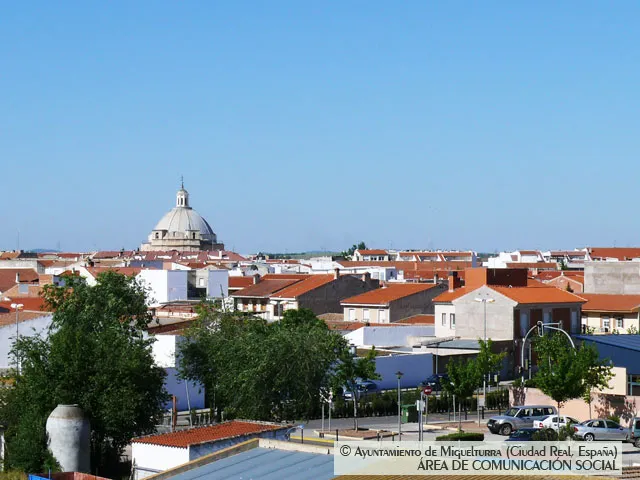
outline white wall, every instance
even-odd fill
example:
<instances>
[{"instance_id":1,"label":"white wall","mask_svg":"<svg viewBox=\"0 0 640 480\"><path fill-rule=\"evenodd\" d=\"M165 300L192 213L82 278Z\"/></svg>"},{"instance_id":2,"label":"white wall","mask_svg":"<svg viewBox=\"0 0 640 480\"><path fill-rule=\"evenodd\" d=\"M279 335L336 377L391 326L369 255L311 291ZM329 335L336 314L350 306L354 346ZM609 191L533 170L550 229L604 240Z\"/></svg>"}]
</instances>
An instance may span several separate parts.
<instances>
[{"instance_id":1,"label":"white wall","mask_svg":"<svg viewBox=\"0 0 640 480\"><path fill-rule=\"evenodd\" d=\"M133 464L136 468L135 475L135 480L141 479L155 474L155 473L169 469L188 462L189 460L189 452L188 448L180 448L141 443L132 443L132 460ZM153 471L144 471L145 468Z\"/></svg>"},{"instance_id":2,"label":"white wall","mask_svg":"<svg viewBox=\"0 0 640 480\"><path fill-rule=\"evenodd\" d=\"M208 277L207 296L211 298L228 298L229 270L217 269L215 270L208 270Z\"/></svg>"},{"instance_id":3,"label":"white wall","mask_svg":"<svg viewBox=\"0 0 640 480\"><path fill-rule=\"evenodd\" d=\"M454 305L450 304L435 304L434 307L435 336L441 338L455 336L456 332L456 328L451 328L451 314L456 314L456 309ZM445 325L442 325L442 315L445 314Z\"/></svg>"},{"instance_id":4,"label":"white wall","mask_svg":"<svg viewBox=\"0 0 640 480\"><path fill-rule=\"evenodd\" d=\"M5 368L15 368L14 358L10 357L10 353L16 338L16 328L15 323L0 327L0 369ZM30 320L19 322L18 329L20 336L36 336L42 332L46 332L51 324L52 319L52 315L47 315Z\"/></svg>"},{"instance_id":5,"label":"white wall","mask_svg":"<svg viewBox=\"0 0 640 480\"><path fill-rule=\"evenodd\" d=\"M426 326L410 325L404 326L398 325L387 327L366 327L366 326L344 335L348 342L360 346L373 346L380 347L403 346L410 346L410 338L417 337L430 337L434 336L434 330L433 326Z\"/></svg>"},{"instance_id":6,"label":"white wall","mask_svg":"<svg viewBox=\"0 0 640 480\"><path fill-rule=\"evenodd\" d=\"M181 270L143 270L136 276L142 284L150 289L148 300L149 305L178 300L187 300L187 278L188 272Z\"/></svg>"}]
</instances>

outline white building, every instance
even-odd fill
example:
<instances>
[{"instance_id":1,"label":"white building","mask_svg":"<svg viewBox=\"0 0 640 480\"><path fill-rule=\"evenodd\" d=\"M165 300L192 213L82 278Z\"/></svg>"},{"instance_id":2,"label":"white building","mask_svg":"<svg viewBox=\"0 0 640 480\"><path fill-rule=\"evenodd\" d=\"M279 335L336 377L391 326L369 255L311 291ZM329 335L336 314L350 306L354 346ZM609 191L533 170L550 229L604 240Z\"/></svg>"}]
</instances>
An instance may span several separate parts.
<instances>
[{"instance_id":1,"label":"white building","mask_svg":"<svg viewBox=\"0 0 640 480\"><path fill-rule=\"evenodd\" d=\"M188 271L182 270L152 270L142 270L138 273L137 278L141 284L149 289L149 293L147 301L149 305L181 300L187 300L188 296Z\"/></svg>"}]
</instances>

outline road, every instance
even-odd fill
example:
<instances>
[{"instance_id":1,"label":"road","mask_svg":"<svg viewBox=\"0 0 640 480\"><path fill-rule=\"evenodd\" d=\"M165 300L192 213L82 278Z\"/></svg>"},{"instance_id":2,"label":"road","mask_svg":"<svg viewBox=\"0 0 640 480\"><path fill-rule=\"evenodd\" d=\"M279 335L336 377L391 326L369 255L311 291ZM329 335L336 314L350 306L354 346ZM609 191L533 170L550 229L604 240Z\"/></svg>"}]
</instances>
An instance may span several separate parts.
<instances>
[{"instance_id":1,"label":"road","mask_svg":"<svg viewBox=\"0 0 640 480\"><path fill-rule=\"evenodd\" d=\"M388 416L386 417L371 417L359 419L358 423L360 428L391 431L395 433L398 429L397 416ZM479 427L477 421L462 423L463 430L474 431L480 431L484 433L486 442L503 442L506 437L491 433L486 427L486 418ZM623 443L623 466L640 466L640 450L629 443ZM335 440L335 429L346 429L353 428L353 419L331 419L332 436L325 435L325 439L315 444L327 445L327 439ZM313 420L304 425L304 435L305 443L310 443L319 437L313 431L321 429L322 420ZM413 423L402 424L402 439L406 441L418 441L418 423ZM437 436L452 432L439 428L424 428L424 441L434 441ZM440 422L448 420L448 415L430 415L429 421L431 425L437 426ZM300 442L300 434L292 435L292 440ZM392 442L391 436L381 439L382 442ZM328 420L325 418L325 428L328 429ZM398 441L396 436L393 441Z\"/></svg>"}]
</instances>

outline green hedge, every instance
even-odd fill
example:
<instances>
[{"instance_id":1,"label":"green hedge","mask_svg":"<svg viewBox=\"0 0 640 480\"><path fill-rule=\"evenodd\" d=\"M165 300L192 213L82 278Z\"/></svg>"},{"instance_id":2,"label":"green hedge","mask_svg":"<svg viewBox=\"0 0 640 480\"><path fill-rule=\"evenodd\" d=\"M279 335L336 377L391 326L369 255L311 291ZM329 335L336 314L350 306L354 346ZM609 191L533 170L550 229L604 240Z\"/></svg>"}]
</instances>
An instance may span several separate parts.
<instances>
[{"instance_id":1,"label":"green hedge","mask_svg":"<svg viewBox=\"0 0 640 480\"><path fill-rule=\"evenodd\" d=\"M467 441L484 441L484 433L468 432L457 432L449 434L436 437L436 441L454 441L458 440Z\"/></svg>"},{"instance_id":2,"label":"green hedge","mask_svg":"<svg viewBox=\"0 0 640 480\"><path fill-rule=\"evenodd\" d=\"M397 397L397 391L390 390L369 394L359 400L358 405L358 417L390 416L398 414ZM505 409L509 407L509 391L505 389L488 392L487 397L486 408L490 410ZM448 413L452 407L452 397L444 393L438 397L433 395L429 397L428 406L429 413ZM351 401L346 401L339 395L334 398L334 409L331 414L335 418L351 418L353 414L353 405ZM403 390L401 400L403 405L414 404L419 399L421 389ZM469 398L461 402L463 411L476 411L477 399ZM456 412L459 406L456 405Z\"/></svg>"}]
</instances>

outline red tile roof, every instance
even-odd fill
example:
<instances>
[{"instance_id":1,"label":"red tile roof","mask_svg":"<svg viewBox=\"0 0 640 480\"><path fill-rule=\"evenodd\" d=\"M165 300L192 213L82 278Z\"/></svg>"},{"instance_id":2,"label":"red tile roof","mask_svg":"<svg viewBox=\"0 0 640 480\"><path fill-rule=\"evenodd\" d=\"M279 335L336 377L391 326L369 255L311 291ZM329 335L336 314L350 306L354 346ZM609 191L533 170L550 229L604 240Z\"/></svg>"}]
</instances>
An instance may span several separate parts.
<instances>
[{"instance_id":1,"label":"red tile roof","mask_svg":"<svg viewBox=\"0 0 640 480\"><path fill-rule=\"evenodd\" d=\"M241 290L235 292L230 296L243 298L247 297L258 298L266 298L279 291L299 282L301 280L291 279L264 279L254 285L253 284Z\"/></svg>"},{"instance_id":2,"label":"red tile roof","mask_svg":"<svg viewBox=\"0 0 640 480\"><path fill-rule=\"evenodd\" d=\"M386 255L389 253L385 250L379 249L370 249L368 250L358 250L358 253L363 256L368 255Z\"/></svg>"},{"instance_id":3,"label":"red tile roof","mask_svg":"<svg viewBox=\"0 0 640 480\"><path fill-rule=\"evenodd\" d=\"M394 267L398 270L408 271L409 270L422 270L426 268L435 270L458 271L462 271L463 269L472 267L472 261L435 261L431 262L409 261L340 261L335 262L345 268L354 267L374 266L383 267Z\"/></svg>"},{"instance_id":4,"label":"red tile roof","mask_svg":"<svg viewBox=\"0 0 640 480\"><path fill-rule=\"evenodd\" d=\"M272 298L296 298L315 289L332 282L335 278L333 274L319 274L317 275L312 275L305 279L298 282L271 295Z\"/></svg>"},{"instance_id":5,"label":"red tile roof","mask_svg":"<svg viewBox=\"0 0 640 480\"><path fill-rule=\"evenodd\" d=\"M454 300L472 291L465 288L465 287L455 289L454 291L446 291L434 298L433 303L450 303Z\"/></svg>"},{"instance_id":6,"label":"red tile roof","mask_svg":"<svg viewBox=\"0 0 640 480\"><path fill-rule=\"evenodd\" d=\"M4 313L4 308L0 313L0 328L9 325L15 325L16 319L15 311ZM50 313L42 312L28 312L20 311L18 318L19 323L31 320L45 316L50 315Z\"/></svg>"},{"instance_id":7,"label":"red tile roof","mask_svg":"<svg viewBox=\"0 0 640 480\"><path fill-rule=\"evenodd\" d=\"M640 308L640 295L627 295L605 294L589 294L581 293L578 295L588 301L582 306L582 311L607 312L637 312Z\"/></svg>"},{"instance_id":8,"label":"red tile roof","mask_svg":"<svg viewBox=\"0 0 640 480\"><path fill-rule=\"evenodd\" d=\"M421 314L415 315L402 319L394 324L402 324L407 325L405 324L418 325L435 325L435 315L431 314Z\"/></svg>"},{"instance_id":9,"label":"red tile roof","mask_svg":"<svg viewBox=\"0 0 640 480\"><path fill-rule=\"evenodd\" d=\"M508 262L506 264L507 268L520 268L537 269L558 270L558 264L554 262Z\"/></svg>"},{"instance_id":10,"label":"red tile roof","mask_svg":"<svg viewBox=\"0 0 640 480\"><path fill-rule=\"evenodd\" d=\"M640 247L632 247L628 248L618 247L593 247L588 249L592 259L615 258L619 260L628 260L636 258L640 258Z\"/></svg>"},{"instance_id":11,"label":"red tile roof","mask_svg":"<svg viewBox=\"0 0 640 480\"><path fill-rule=\"evenodd\" d=\"M33 269L23 268L8 268L6 269L0 269L0 292L5 292L17 284L16 279L16 274L19 274L21 284L22 283L37 283L39 279L37 272Z\"/></svg>"},{"instance_id":12,"label":"red tile roof","mask_svg":"<svg viewBox=\"0 0 640 480\"><path fill-rule=\"evenodd\" d=\"M0 301L0 308L3 308L9 310L12 303L23 305L22 311L26 311L43 312L48 310L45 304L45 300L41 297L11 297L11 301Z\"/></svg>"},{"instance_id":13,"label":"red tile roof","mask_svg":"<svg viewBox=\"0 0 640 480\"><path fill-rule=\"evenodd\" d=\"M508 287L490 286L488 287L520 304L544 304L567 303L583 303L586 301L579 296L575 295L564 290L549 286L537 287Z\"/></svg>"},{"instance_id":14,"label":"red tile roof","mask_svg":"<svg viewBox=\"0 0 640 480\"><path fill-rule=\"evenodd\" d=\"M230 276L229 279L229 285L228 283L229 288L233 288L237 289L240 288L244 288L254 284L254 276Z\"/></svg>"},{"instance_id":15,"label":"red tile roof","mask_svg":"<svg viewBox=\"0 0 640 480\"><path fill-rule=\"evenodd\" d=\"M358 304L361 305L387 305L391 302L431 289L437 286L435 284L415 283L408 283L406 284L391 284L385 287L370 291L341 301L342 305Z\"/></svg>"},{"instance_id":16,"label":"red tile roof","mask_svg":"<svg viewBox=\"0 0 640 480\"><path fill-rule=\"evenodd\" d=\"M563 276L577 281L584 282L584 271L541 271L534 277L541 281L547 281Z\"/></svg>"},{"instance_id":17,"label":"red tile roof","mask_svg":"<svg viewBox=\"0 0 640 480\"><path fill-rule=\"evenodd\" d=\"M302 280L310 277L310 275L308 274L266 274L262 276L263 281L265 279L285 279Z\"/></svg>"},{"instance_id":18,"label":"red tile roof","mask_svg":"<svg viewBox=\"0 0 640 480\"><path fill-rule=\"evenodd\" d=\"M140 267L90 267L86 269L94 278L101 273L111 271L127 276L135 276L141 272L144 269Z\"/></svg>"},{"instance_id":19,"label":"red tile roof","mask_svg":"<svg viewBox=\"0 0 640 480\"><path fill-rule=\"evenodd\" d=\"M288 425L281 425L265 423L234 420L214 425L194 428L163 434L146 436L132 439L132 443L142 443L173 447L182 448L186 448L192 445L196 445L265 432L274 431L288 428Z\"/></svg>"}]
</instances>

